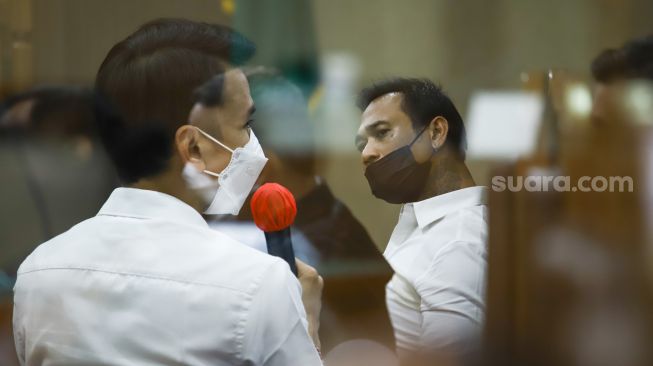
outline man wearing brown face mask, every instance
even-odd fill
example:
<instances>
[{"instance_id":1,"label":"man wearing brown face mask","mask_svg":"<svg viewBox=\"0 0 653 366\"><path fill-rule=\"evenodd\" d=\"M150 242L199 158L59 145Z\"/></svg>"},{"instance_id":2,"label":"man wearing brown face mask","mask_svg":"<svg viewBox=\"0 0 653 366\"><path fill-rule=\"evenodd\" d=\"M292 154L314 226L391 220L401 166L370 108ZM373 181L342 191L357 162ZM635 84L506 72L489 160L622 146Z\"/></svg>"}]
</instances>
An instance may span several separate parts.
<instances>
[{"instance_id":1,"label":"man wearing brown face mask","mask_svg":"<svg viewBox=\"0 0 653 366\"><path fill-rule=\"evenodd\" d=\"M475 184L465 164L465 133L462 119L451 101L440 88L428 80L397 78L383 81L363 90L360 94L358 104L363 113L356 141L365 169L365 175L375 196L390 203L403 205L398 223L383 254L396 272L387 286L386 298L397 341L398 354L404 358L423 353L446 352L457 357L470 354L480 334L484 311L487 224L486 189Z\"/></svg>"}]
</instances>

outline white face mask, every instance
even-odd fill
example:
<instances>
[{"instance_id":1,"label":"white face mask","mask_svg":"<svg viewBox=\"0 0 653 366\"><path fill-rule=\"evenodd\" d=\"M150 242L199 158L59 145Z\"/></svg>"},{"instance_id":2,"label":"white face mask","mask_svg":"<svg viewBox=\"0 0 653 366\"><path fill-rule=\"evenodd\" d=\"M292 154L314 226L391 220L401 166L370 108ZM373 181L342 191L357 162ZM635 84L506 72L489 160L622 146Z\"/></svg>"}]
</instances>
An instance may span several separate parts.
<instances>
[{"instance_id":1,"label":"white face mask","mask_svg":"<svg viewBox=\"0 0 653 366\"><path fill-rule=\"evenodd\" d=\"M182 174L189 187L199 193L210 206L203 212L208 215L227 214L237 215L268 160L265 156L261 147L254 133L250 129L250 138L246 145L233 150L197 127L199 132L212 141L231 152L232 156L228 165L220 174L206 170L201 172L193 165L187 162ZM213 180L208 175L219 178Z\"/></svg>"}]
</instances>

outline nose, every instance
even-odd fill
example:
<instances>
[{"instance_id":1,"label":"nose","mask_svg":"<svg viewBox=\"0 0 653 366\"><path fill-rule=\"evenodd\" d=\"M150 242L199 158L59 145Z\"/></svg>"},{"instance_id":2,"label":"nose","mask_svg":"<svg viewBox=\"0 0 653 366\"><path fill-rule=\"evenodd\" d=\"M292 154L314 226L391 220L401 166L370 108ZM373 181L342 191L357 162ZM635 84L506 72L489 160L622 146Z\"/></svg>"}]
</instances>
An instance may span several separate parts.
<instances>
[{"instance_id":1,"label":"nose","mask_svg":"<svg viewBox=\"0 0 653 366\"><path fill-rule=\"evenodd\" d=\"M378 151L374 146L372 143L367 143L361 154L363 165L366 167L376 161L380 159L380 155Z\"/></svg>"}]
</instances>

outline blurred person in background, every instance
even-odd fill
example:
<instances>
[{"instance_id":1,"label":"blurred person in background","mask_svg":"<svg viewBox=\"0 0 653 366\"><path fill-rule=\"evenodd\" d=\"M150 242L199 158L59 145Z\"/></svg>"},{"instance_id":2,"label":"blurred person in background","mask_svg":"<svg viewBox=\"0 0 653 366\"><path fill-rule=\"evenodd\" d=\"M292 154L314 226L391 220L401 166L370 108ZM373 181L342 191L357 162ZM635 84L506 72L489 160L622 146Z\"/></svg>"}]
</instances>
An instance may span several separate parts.
<instances>
[{"instance_id":1,"label":"blurred person in background","mask_svg":"<svg viewBox=\"0 0 653 366\"><path fill-rule=\"evenodd\" d=\"M320 365L319 342L310 338L307 322L319 315L321 280L314 269L299 262L299 283L282 260L256 251L208 227L201 214L237 213L266 160L249 125L254 108L243 72L230 66L253 55L254 44L227 27L178 19L160 19L146 24L111 49L99 69L95 85L103 98L95 106L100 135L124 187L115 189L98 214L38 247L21 265L15 287L14 335L21 364L109 364ZM193 97L193 91L210 79L200 90L199 104Z\"/></svg>"},{"instance_id":2,"label":"blurred person in background","mask_svg":"<svg viewBox=\"0 0 653 366\"><path fill-rule=\"evenodd\" d=\"M47 90L40 89L36 89L10 96L3 101L0 105L0 128L4 131L14 128L28 128L29 123L31 108L36 98Z\"/></svg>"},{"instance_id":3,"label":"blurred person in background","mask_svg":"<svg viewBox=\"0 0 653 366\"><path fill-rule=\"evenodd\" d=\"M82 87L40 87L8 98L0 109L0 163L3 167L2 182L2 218L0 226L0 269L5 275L5 291L10 291L18 266L37 245L67 230L75 224L94 215L117 184L117 178L97 139L92 104L92 92Z\"/></svg>"},{"instance_id":4,"label":"blurred person in background","mask_svg":"<svg viewBox=\"0 0 653 366\"><path fill-rule=\"evenodd\" d=\"M462 118L452 102L440 87L425 79L394 78L379 82L362 90L357 103L363 112L355 144L361 153L366 176L374 196L389 203L403 205L399 219L384 254L396 273L386 287L386 299L397 341L397 350L403 361L431 354L443 353L462 360L475 353L483 322L485 302L487 220L486 187L476 186L465 163L465 131Z\"/></svg>"},{"instance_id":5,"label":"blurred person in background","mask_svg":"<svg viewBox=\"0 0 653 366\"><path fill-rule=\"evenodd\" d=\"M628 42L619 49L607 49L600 53L593 61L591 65L591 71L595 82L593 105L590 118L593 124L597 126L611 125L632 117L632 109L625 100L628 88L632 86L634 82L646 82L651 91L653 87L653 34L645 37L635 39Z\"/></svg>"},{"instance_id":6,"label":"blurred person in background","mask_svg":"<svg viewBox=\"0 0 653 366\"><path fill-rule=\"evenodd\" d=\"M325 280L325 286L320 331L324 352L344 341L360 338L377 341L392 347L394 342L384 298L384 286L392 275L392 271L366 230L344 203L334 196L325 180L317 174L314 131L306 102L299 88L274 70L259 67L246 70L253 100L256 106L256 117L253 127L269 160L261 176L260 182L276 182L288 188L293 194L297 203L297 216L292 227L293 246L297 257L316 267ZM246 203L236 221L230 219L211 222L212 226L262 251L267 252L265 238L262 231L253 224L250 206Z\"/></svg>"},{"instance_id":7,"label":"blurred person in background","mask_svg":"<svg viewBox=\"0 0 653 366\"><path fill-rule=\"evenodd\" d=\"M92 93L88 90L76 87L53 86L36 88L7 98L0 106L0 163L2 167L0 199L2 203L0 225L0 359L9 364L16 359L14 343L11 334L12 290L19 265L37 245L67 230L80 221L93 216L118 183L114 172L97 139L92 106Z\"/></svg>"}]
</instances>

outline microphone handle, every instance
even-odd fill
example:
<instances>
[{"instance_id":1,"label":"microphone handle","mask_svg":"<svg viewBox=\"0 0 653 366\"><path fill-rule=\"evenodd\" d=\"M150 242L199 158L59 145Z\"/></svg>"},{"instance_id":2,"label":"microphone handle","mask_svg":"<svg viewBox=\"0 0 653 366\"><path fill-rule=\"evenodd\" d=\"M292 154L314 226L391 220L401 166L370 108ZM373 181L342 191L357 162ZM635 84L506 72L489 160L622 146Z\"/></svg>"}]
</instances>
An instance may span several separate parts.
<instances>
[{"instance_id":1,"label":"microphone handle","mask_svg":"<svg viewBox=\"0 0 653 366\"><path fill-rule=\"evenodd\" d=\"M271 255L276 256L281 258L289 264L291 271L298 277L298 273L295 260L295 256L292 244L291 237L290 226L288 228L278 231L264 233L265 235L268 253Z\"/></svg>"}]
</instances>

